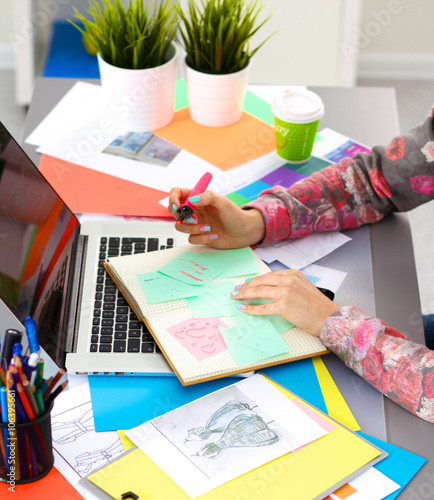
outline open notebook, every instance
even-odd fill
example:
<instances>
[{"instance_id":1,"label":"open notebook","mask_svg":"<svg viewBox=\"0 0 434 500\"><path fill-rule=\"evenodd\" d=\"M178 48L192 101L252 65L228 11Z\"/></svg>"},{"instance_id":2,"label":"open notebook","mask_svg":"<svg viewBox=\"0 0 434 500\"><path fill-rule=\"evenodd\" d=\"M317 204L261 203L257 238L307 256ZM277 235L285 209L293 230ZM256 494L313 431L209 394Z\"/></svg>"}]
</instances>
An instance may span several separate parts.
<instances>
[{"instance_id":1,"label":"open notebook","mask_svg":"<svg viewBox=\"0 0 434 500\"><path fill-rule=\"evenodd\" d=\"M225 250L215 250L205 246L186 245L171 249L141 254L109 258L104 266L136 314L147 326L165 357L183 385L188 385L229 375L242 373L293 360L324 354L328 352L318 339L308 334L300 328L294 327L285 330L279 335L287 347L287 352L254 362L241 363L236 361L224 344L220 343L218 352L207 357L198 357L191 348L186 348L180 340L180 336L174 335L174 326L190 320L193 328L194 317L186 298L156 303L149 303L140 284L138 275L158 271L174 259L187 251L197 254L213 252L219 252L226 258ZM248 278L271 271L250 249L242 249L251 253L250 258L255 259L257 272L253 274L240 275L243 270L223 273L219 276L230 275L230 278L217 277L210 282L211 285L220 282L229 281L233 284L242 284ZM238 325L237 316L222 316L207 322L212 323L215 329L218 324L230 328Z\"/></svg>"}]
</instances>

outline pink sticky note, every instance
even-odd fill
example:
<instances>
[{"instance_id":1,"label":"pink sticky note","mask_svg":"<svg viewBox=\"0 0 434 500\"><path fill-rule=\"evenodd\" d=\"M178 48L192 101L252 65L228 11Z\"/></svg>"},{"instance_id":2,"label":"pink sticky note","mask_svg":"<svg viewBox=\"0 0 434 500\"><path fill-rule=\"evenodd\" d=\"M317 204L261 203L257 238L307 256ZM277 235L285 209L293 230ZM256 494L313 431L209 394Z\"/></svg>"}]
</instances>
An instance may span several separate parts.
<instances>
[{"instance_id":1,"label":"pink sticky note","mask_svg":"<svg viewBox=\"0 0 434 500\"><path fill-rule=\"evenodd\" d=\"M215 317L213 318L192 318L181 322L167 329L170 334L199 361L201 361L209 357L219 353L227 349L227 347L220 332L220 327L227 327L221 319Z\"/></svg>"}]
</instances>

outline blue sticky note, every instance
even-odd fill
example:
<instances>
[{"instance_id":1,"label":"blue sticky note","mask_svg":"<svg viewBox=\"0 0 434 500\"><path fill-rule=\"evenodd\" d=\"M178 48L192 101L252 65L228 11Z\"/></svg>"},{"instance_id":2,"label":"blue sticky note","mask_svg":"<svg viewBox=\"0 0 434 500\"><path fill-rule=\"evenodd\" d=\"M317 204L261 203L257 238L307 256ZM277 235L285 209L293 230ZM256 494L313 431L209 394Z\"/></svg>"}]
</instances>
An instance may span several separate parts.
<instances>
[{"instance_id":1,"label":"blue sticky note","mask_svg":"<svg viewBox=\"0 0 434 500\"><path fill-rule=\"evenodd\" d=\"M413 453L373 437L367 435L361 432L356 432L360 435L389 454L386 458L374 465L374 467L401 486L401 488L384 498L384 500L393 500L401 493L403 489L411 480L425 463L426 459Z\"/></svg>"},{"instance_id":2,"label":"blue sticky note","mask_svg":"<svg viewBox=\"0 0 434 500\"><path fill-rule=\"evenodd\" d=\"M202 290L204 287L193 286L169 277L163 274L156 272L150 273L136 274L136 276L149 304L153 304L190 297L194 297L200 295Z\"/></svg>"}]
</instances>

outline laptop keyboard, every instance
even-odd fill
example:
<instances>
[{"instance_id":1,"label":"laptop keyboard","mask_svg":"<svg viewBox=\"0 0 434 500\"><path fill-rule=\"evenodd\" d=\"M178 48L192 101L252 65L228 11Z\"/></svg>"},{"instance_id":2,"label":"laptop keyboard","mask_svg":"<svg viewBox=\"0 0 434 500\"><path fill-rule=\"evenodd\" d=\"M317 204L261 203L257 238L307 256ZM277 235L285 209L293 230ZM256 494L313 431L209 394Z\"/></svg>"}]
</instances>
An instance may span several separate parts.
<instances>
[{"instance_id":1,"label":"laptop keyboard","mask_svg":"<svg viewBox=\"0 0 434 500\"><path fill-rule=\"evenodd\" d=\"M173 247L173 239L169 238L161 244L158 238L101 237L100 242L98 270L94 301L92 334L91 335L90 352L115 353L156 353L161 352L154 341L152 336L144 323L139 320L110 277L103 267L103 263L110 257L142 253Z\"/></svg>"}]
</instances>

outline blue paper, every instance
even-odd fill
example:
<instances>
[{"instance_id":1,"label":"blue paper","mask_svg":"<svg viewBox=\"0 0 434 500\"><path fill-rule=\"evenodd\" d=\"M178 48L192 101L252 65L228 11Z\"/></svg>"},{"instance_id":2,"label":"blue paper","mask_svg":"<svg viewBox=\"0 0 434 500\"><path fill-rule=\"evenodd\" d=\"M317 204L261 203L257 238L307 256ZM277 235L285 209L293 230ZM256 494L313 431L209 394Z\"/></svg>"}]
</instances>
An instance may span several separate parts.
<instances>
[{"instance_id":1,"label":"blue paper","mask_svg":"<svg viewBox=\"0 0 434 500\"><path fill-rule=\"evenodd\" d=\"M386 497L384 500L393 500L401 493L403 489L411 480L425 463L426 459L420 456L381 440L367 435L361 432L356 432L363 437L389 454L390 455L373 466L402 487Z\"/></svg>"},{"instance_id":2,"label":"blue paper","mask_svg":"<svg viewBox=\"0 0 434 500\"><path fill-rule=\"evenodd\" d=\"M237 382L239 377L228 377L183 387L175 376L88 376L89 381L96 432L131 428L219 389ZM316 374L311 359L300 360L267 368L261 371L275 381L323 411L326 409Z\"/></svg>"}]
</instances>

